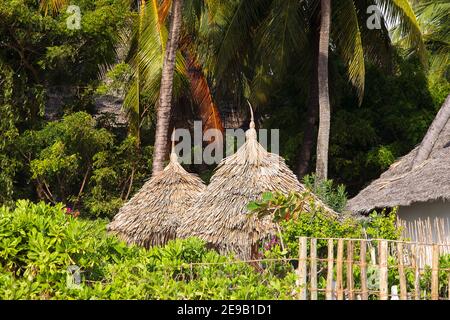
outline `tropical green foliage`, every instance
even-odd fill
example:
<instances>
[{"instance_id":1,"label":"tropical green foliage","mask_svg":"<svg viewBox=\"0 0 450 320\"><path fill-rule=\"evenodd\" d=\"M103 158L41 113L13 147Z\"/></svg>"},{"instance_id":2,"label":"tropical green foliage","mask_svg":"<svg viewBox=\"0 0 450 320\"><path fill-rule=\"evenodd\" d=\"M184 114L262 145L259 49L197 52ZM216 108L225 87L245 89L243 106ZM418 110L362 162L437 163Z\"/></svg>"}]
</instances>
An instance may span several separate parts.
<instances>
[{"instance_id":1,"label":"tropical green foliage","mask_svg":"<svg viewBox=\"0 0 450 320\"><path fill-rule=\"evenodd\" d=\"M60 121L49 122L42 130L27 130L17 141L16 146L20 151L23 162L22 172L27 180L36 185L38 197L52 203L63 202L74 209L81 210L83 214L93 217L112 217L125 200L129 197L148 175L151 167L151 147L137 148L134 138L130 137L118 142L114 134L104 128L99 128L96 121L88 114L83 111L66 116Z\"/></svg>"},{"instance_id":2,"label":"tropical green foliage","mask_svg":"<svg viewBox=\"0 0 450 320\"><path fill-rule=\"evenodd\" d=\"M346 206L347 200L347 195L344 184L342 184L335 186L333 180L328 179L318 182L317 181L314 173L310 175L306 175L303 179L303 184L313 193L319 197L324 203L334 210L338 212L342 212Z\"/></svg>"},{"instance_id":3,"label":"tropical green foliage","mask_svg":"<svg viewBox=\"0 0 450 320\"><path fill-rule=\"evenodd\" d=\"M125 99L126 110L140 110L129 113L128 131L135 139L136 147L146 151L152 142L155 107L158 93L170 1L145 1L146 6L137 11L136 3L118 0L75 1L82 11L82 29L72 31L66 27L65 1L7 0L0 4L0 114L0 161L3 169L0 173L0 201L4 203L26 197L33 199L47 198L39 194L29 171L29 159L24 162L22 153L29 153L14 142L27 130L42 130L51 111L56 108L53 118L79 111L94 112L95 95L128 93ZM367 6L373 1L334 1L330 66L330 88L332 112L330 146L330 175L338 184L345 183L350 197L383 171L398 157L406 153L419 142L437 110L450 91L446 72L435 73L421 67L421 54L404 49L419 41L417 27L429 26L424 39L430 60L441 55L445 47L445 1L420 1L420 6L414 6L418 16L415 20L405 1L381 1L388 11L387 19L400 18L400 39L409 38L398 47L392 46L386 29L368 30L365 26ZM250 5L245 1L184 1L182 45L177 56L177 70L175 82L176 104L175 113L191 118L193 101L216 102L220 111L223 106L245 107L244 98L249 98L264 117L263 128L280 128L280 151L294 171L305 132L304 121L308 106L308 90L313 77L313 31L318 10L316 1L256 1ZM195 100L189 92L187 59L193 56L205 78L206 88ZM99 125L114 134L114 145L124 143L125 131L108 118L100 118ZM74 163L58 163L72 172L70 184L78 186L61 198L77 198L80 182L87 170L74 173ZM52 96L67 89L72 93L55 106ZM360 107L353 85L362 91L363 82L365 95ZM205 176L205 167L193 165L190 169ZM142 180L137 178L129 195L138 188ZM38 4L49 8L46 16ZM113 202L105 195L105 206ZM441 71L448 64L441 59ZM53 183L51 192L61 187ZM140 74L139 88L135 79ZM213 94L205 100L205 92ZM123 200L129 191L125 188ZM145 130L137 135L138 128ZM348 84L349 74L353 84ZM361 61L361 49L365 60Z\"/></svg>"},{"instance_id":4,"label":"tropical green foliage","mask_svg":"<svg viewBox=\"0 0 450 320\"><path fill-rule=\"evenodd\" d=\"M450 2L447 0L421 0L419 1L414 1L413 7L416 13L418 24L423 35L424 43L431 55L429 55L430 79L433 83L443 77L448 79L450 50L450 27L447 20L450 9ZM404 44L405 40L399 33L398 27L394 33L394 39L397 40L400 45Z\"/></svg>"},{"instance_id":5,"label":"tropical green foliage","mask_svg":"<svg viewBox=\"0 0 450 320\"><path fill-rule=\"evenodd\" d=\"M248 208L259 217L270 216L281 226L281 237L286 246L287 251L284 253L291 257L295 257L298 253L298 238L301 236L319 238L358 238L387 239L396 240L400 238L401 230L396 227L396 209L388 213L384 211L380 213L374 212L367 218L357 218L345 212L335 215L331 214L321 206L317 204L315 199L309 191L301 193L291 193L287 195L280 193L264 193L261 200L249 203ZM319 248L327 246L326 242L320 242Z\"/></svg>"},{"instance_id":6,"label":"tropical green foliage","mask_svg":"<svg viewBox=\"0 0 450 320\"><path fill-rule=\"evenodd\" d=\"M264 261L258 270L246 263L236 261L230 256L223 256L206 248L203 242L195 238L172 241L165 246L147 250L134 246L130 246L105 232L106 220L89 221L75 216L61 204L50 206L43 203L34 204L21 200L16 203L14 210L4 207L0 208L0 299L296 299L295 272L295 262ZM282 224L284 241L288 251L282 252L279 242L274 242L263 250L263 257L272 259L291 257L297 259L298 235L321 236L357 236L354 222L336 223L317 212L319 216L303 215L296 221L292 220ZM440 296L445 297L448 291L447 275L443 269L440 273ZM431 283L431 270L427 269L421 279L421 289L429 291ZM396 268L389 268L389 285L398 284L398 272ZM74 282L74 276L67 271L74 266L80 267L80 284ZM319 289L325 288L326 267L318 274ZM414 285L413 271L407 270L408 287L411 292ZM441 256L440 268L449 268L449 256ZM354 265L355 289L359 288L359 267ZM319 241L318 254L326 252L326 243ZM313 219L317 219L326 231L320 231L318 225ZM395 257L389 257L389 265L395 266Z\"/></svg>"},{"instance_id":7,"label":"tropical green foliage","mask_svg":"<svg viewBox=\"0 0 450 320\"><path fill-rule=\"evenodd\" d=\"M444 80L431 86L426 74L417 57L406 57L402 51L395 54L395 72L387 73L372 64L367 64L366 75L365 97L360 107L351 89L342 77L342 67L334 58L330 65L331 75L332 114L331 121L329 176L338 184L344 184L350 197L354 195L366 184L380 175L399 157L407 153L420 142L438 110L449 93L450 85ZM304 119L307 109L306 89L297 90L301 83L294 74L287 74L286 84L277 88L272 101L264 107L264 111L269 115L263 123L264 128L280 128L280 152L287 160L291 167L295 168L299 150L304 134ZM295 63L292 68L296 69Z\"/></svg>"},{"instance_id":8,"label":"tropical green foliage","mask_svg":"<svg viewBox=\"0 0 450 320\"><path fill-rule=\"evenodd\" d=\"M66 184L73 186L79 182L79 176L83 177L82 168L90 164L82 163L86 157L75 160L66 145L57 143L56 131L61 129L61 125L50 125L44 130L45 121L51 110L53 115L60 116L65 112L70 113L79 110L92 112L94 88L97 86L100 67L113 62L116 56L117 30L122 27L129 13L124 1L116 0L76 1L82 12L82 27L79 31L67 28L66 22L67 14L63 11L68 1L49 1L9 0L0 2L0 160L1 164L0 179L0 204L11 203L12 199L23 197L48 199L39 193L40 188L34 182L44 177L59 180L58 185L50 188L58 189L56 197L65 198L78 197L74 190L68 190ZM82 117L73 116L72 131L79 125L80 133L76 137L84 134ZM59 102L49 99L55 92ZM36 135L29 130L38 130L44 129ZM89 146L89 142L83 141L84 147ZM96 138L87 135L85 139ZM92 141L97 148L97 141ZM47 155L52 159L44 159ZM69 139L66 135L62 140ZM71 92L66 97L65 92Z\"/></svg>"},{"instance_id":9,"label":"tropical green foliage","mask_svg":"<svg viewBox=\"0 0 450 320\"><path fill-rule=\"evenodd\" d=\"M52 207L43 203L33 204L26 201L19 201L13 211L4 207L0 209L0 299L65 299L69 298L88 299L272 299L276 298L287 299L292 298L291 292L295 281L295 274L291 272L283 277L267 272L258 272L248 264L236 263L231 257L221 256L214 252L206 249L204 243L198 239L179 240L171 242L164 248L155 248L148 251L134 246L128 247L124 243L105 233L105 221L87 221L71 216L61 204ZM72 265L81 267L82 283L80 288L67 287L67 268ZM205 263L205 265L194 265L197 263Z\"/></svg>"}]
</instances>

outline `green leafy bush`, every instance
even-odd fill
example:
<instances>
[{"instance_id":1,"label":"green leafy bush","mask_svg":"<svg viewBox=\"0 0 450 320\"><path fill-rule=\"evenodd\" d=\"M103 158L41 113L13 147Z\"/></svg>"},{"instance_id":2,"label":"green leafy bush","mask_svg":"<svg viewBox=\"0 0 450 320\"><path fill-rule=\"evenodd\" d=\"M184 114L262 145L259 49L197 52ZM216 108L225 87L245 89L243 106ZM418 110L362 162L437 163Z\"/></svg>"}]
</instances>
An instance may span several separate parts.
<instances>
[{"instance_id":1,"label":"green leafy bush","mask_svg":"<svg viewBox=\"0 0 450 320\"><path fill-rule=\"evenodd\" d=\"M263 193L262 199L249 204L249 209L260 217L270 215L279 226L281 231L279 235L262 244L261 249L261 256L265 258L277 259L286 258L293 261L294 267L298 258L299 237L305 237L318 238L317 245L317 256L323 259L327 257L328 240L322 238L372 239L369 246L376 247L379 239L398 240L402 232L396 225L396 208L389 212L383 211L378 214L375 210L366 219L359 219L342 213L338 215L331 214L320 206L316 205L310 192L284 194L283 193ZM439 284L440 297L446 297L448 293L448 271L450 260L450 255L443 255L440 259ZM388 276L389 288L393 285L399 285L398 260L397 255L389 255L388 260ZM425 292L430 300L431 284L431 269L427 267L421 276L420 285L421 293ZM320 289L326 289L326 272L327 264L322 261L318 261L318 285ZM407 268L406 273L408 291L412 292L414 288L414 281L415 277L414 270ZM355 289L360 289L360 268L356 263L353 267L353 274L355 282ZM275 274L286 274L285 265L277 263L272 264L270 268ZM359 241L355 241L353 260L359 261ZM377 279L377 266L369 266L368 275L374 274ZM346 282L346 264L343 265L343 281ZM370 252L367 252L366 260L371 261ZM372 294L369 299L377 299L377 296ZM325 298L322 291L318 298ZM344 247L344 256L346 256L347 247ZM336 265L333 272L336 276ZM377 291L378 287L370 289ZM307 204L309 209L305 210Z\"/></svg>"},{"instance_id":2,"label":"green leafy bush","mask_svg":"<svg viewBox=\"0 0 450 320\"><path fill-rule=\"evenodd\" d=\"M35 184L37 191L37 198L52 203L62 202L74 209L81 211L84 216L93 217L112 217L120 207L143 183L145 178L150 175L152 151L152 147L144 146L138 147L135 138L129 136L121 141L110 131L98 127L97 122L92 116L84 112L77 112L66 116L61 120L47 123L41 130L28 130L18 138L17 148L21 150L25 163L24 170L28 175L27 179Z\"/></svg>"},{"instance_id":3,"label":"green leafy bush","mask_svg":"<svg viewBox=\"0 0 450 320\"><path fill-rule=\"evenodd\" d=\"M340 184L335 187L333 180L328 179L317 182L315 174L309 174L311 175L306 175L303 179L305 186L322 200L326 204L331 208L338 212L342 212L346 206L347 200L347 195L344 184Z\"/></svg>"},{"instance_id":4,"label":"green leafy bush","mask_svg":"<svg viewBox=\"0 0 450 320\"><path fill-rule=\"evenodd\" d=\"M302 236L306 237L323 238L359 238L390 239L392 240L399 239L401 231L395 224L396 218L396 209L388 213L384 211L380 213L374 212L366 219L357 219L353 216L343 213L336 215L326 211L323 207L316 204L315 199L310 192L297 193L293 192L287 195L279 192L275 193L268 192L263 194L261 201L252 202L247 206L252 212L260 217L268 215L272 216L275 222L279 224L281 229L281 236L286 248L286 255L293 258L298 256L298 238ZM318 246L319 251L327 245L326 241L319 241Z\"/></svg>"},{"instance_id":5,"label":"green leafy bush","mask_svg":"<svg viewBox=\"0 0 450 320\"><path fill-rule=\"evenodd\" d=\"M245 263L235 261L232 256L223 256L206 248L203 242L195 238L172 241L164 247L158 247L147 250L134 246L128 246L123 242L105 232L106 220L90 221L74 217L60 204L52 206L43 203L33 204L27 201L22 200L17 202L14 210L4 207L0 208L0 299L272 299L277 298L288 299L293 297L292 292L295 286L295 275L291 266L287 265L287 271L282 277L273 273L268 268L258 271L253 267ZM81 268L82 282L79 288L67 287L67 268L75 264Z\"/></svg>"},{"instance_id":6,"label":"green leafy bush","mask_svg":"<svg viewBox=\"0 0 450 320\"><path fill-rule=\"evenodd\" d=\"M93 221L77 218L61 204L51 206L42 202L37 204L22 200L11 209L4 206L0 208L0 299L292 299L296 297L295 273L298 235L323 236L337 235L348 236L357 236L357 232L350 229L357 227L353 221L341 224L322 216L315 222L313 215L302 214L295 224L293 219L282 222L284 242L287 246L287 252L282 252L280 244L276 243L264 253L264 257L274 259L292 257L293 261L265 261L256 267L246 263L237 261L231 256L224 256L207 249L204 242L195 238L171 241L164 247L156 247L149 250L134 246L130 246L105 232L106 220ZM81 270L81 285L69 286L68 266L78 265ZM448 290L448 272L443 269L440 273L440 296L445 297ZM421 289L430 292L431 270L427 269L422 276ZM389 284L398 284L398 272L396 268L389 268ZM318 275L319 288L325 288L326 271L325 267ZM414 287L414 271L407 269L408 290ZM449 268L450 256L441 256L441 268ZM354 276L357 289L360 273L359 268L354 265ZM326 251L325 244L319 241L319 257ZM389 256L389 266L396 265L396 257ZM321 232L318 227L319 222L324 226Z\"/></svg>"}]
</instances>

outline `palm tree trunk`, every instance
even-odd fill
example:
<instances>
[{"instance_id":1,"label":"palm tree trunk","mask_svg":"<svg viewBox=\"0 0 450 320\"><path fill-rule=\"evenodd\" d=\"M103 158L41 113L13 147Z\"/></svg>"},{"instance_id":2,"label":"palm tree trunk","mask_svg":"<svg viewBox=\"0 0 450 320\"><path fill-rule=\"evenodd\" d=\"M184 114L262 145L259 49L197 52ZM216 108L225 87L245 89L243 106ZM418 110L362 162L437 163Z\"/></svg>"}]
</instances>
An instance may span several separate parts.
<instances>
[{"instance_id":1,"label":"palm tree trunk","mask_svg":"<svg viewBox=\"0 0 450 320\"><path fill-rule=\"evenodd\" d=\"M328 75L329 46L331 15L331 0L321 0L321 21L319 41L318 81L319 91L319 126L317 146L316 175L316 181L327 179L329 138L330 132L330 103L329 98Z\"/></svg>"},{"instance_id":2,"label":"palm tree trunk","mask_svg":"<svg viewBox=\"0 0 450 320\"><path fill-rule=\"evenodd\" d=\"M305 176L308 172L310 162L316 136L315 134L318 117L319 104L318 103L318 67L319 45L319 27L320 19L318 18L314 20L313 29L312 42L314 50L313 55L313 63L312 67L311 78L308 95L306 119L303 140L298 154L297 167L297 175L299 179Z\"/></svg>"},{"instance_id":3,"label":"palm tree trunk","mask_svg":"<svg viewBox=\"0 0 450 320\"><path fill-rule=\"evenodd\" d=\"M164 167L164 163L167 153L167 149L168 135L171 111L173 84L174 73L176 53L178 46L182 20L181 13L183 2L182 0L174 0L172 4L172 15L170 29L165 50L165 55L163 65L161 82L159 100L159 105L157 111L157 120L155 138L153 161L153 176L162 171Z\"/></svg>"},{"instance_id":4,"label":"palm tree trunk","mask_svg":"<svg viewBox=\"0 0 450 320\"><path fill-rule=\"evenodd\" d=\"M438 137L442 130L450 119L450 95L448 95L443 105L436 116L436 117L427 132L423 140L420 145L412 166L414 168L419 165L428 158Z\"/></svg>"}]
</instances>

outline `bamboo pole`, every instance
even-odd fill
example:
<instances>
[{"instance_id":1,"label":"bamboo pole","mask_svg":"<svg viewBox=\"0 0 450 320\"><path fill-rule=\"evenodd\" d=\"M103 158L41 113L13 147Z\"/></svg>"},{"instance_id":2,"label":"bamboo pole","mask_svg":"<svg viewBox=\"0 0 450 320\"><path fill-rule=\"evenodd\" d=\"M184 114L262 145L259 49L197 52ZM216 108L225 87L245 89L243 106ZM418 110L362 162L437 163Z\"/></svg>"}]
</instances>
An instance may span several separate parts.
<instances>
[{"instance_id":1,"label":"bamboo pole","mask_svg":"<svg viewBox=\"0 0 450 320\"><path fill-rule=\"evenodd\" d=\"M350 239L347 243L347 281L348 299L350 300L354 300L354 296L353 269L352 265L353 263L353 243Z\"/></svg>"},{"instance_id":2,"label":"bamboo pole","mask_svg":"<svg viewBox=\"0 0 450 320\"><path fill-rule=\"evenodd\" d=\"M435 244L434 244L432 248L432 276L431 295L431 299L434 300L438 300L439 298L439 246Z\"/></svg>"},{"instance_id":3,"label":"bamboo pole","mask_svg":"<svg viewBox=\"0 0 450 320\"><path fill-rule=\"evenodd\" d=\"M306 300L307 294L306 282L307 278L307 238L305 237L300 237L299 242L299 250L298 273L298 277L299 295L299 299L302 300Z\"/></svg>"},{"instance_id":4,"label":"bamboo pole","mask_svg":"<svg viewBox=\"0 0 450 320\"><path fill-rule=\"evenodd\" d=\"M399 264L398 267L400 286L400 300L407 300L407 294L406 279L404 265L403 247L403 243L399 242L397 243L398 259Z\"/></svg>"},{"instance_id":5,"label":"bamboo pole","mask_svg":"<svg viewBox=\"0 0 450 320\"><path fill-rule=\"evenodd\" d=\"M333 281L333 264L334 254L333 250L334 245L332 239L328 239L328 247L327 268L327 275L326 296L326 300L332 300L333 298L333 287L332 289Z\"/></svg>"},{"instance_id":6,"label":"bamboo pole","mask_svg":"<svg viewBox=\"0 0 450 320\"><path fill-rule=\"evenodd\" d=\"M382 240L381 239L379 249L380 247L380 253L379 251L380 258L379 271L380 269L379 275L380 277L379 281L380 289L380 300L388 300L388 268L387 261L388 247L388 243L386 240Z\"/></svg>"},{"instance_id":7,"label":"bamboo pole","mask_svg":"<svg viewBox=\"0 0 450 320\"><path fill-rule=\"evenodd\" d=\"M343 300L344 298L343 285L343 259L344 243L343 239L339 239L338 241L337 256L337 276L336 281L337 299L339 300Z\"/></svg>"},{"instance_id":8,"label":"bamboo pole","mask_svg":"<svg viewBox=\"0 0 450 320\"><path fill-rule=\"evenodd\" d=\"M311 281L310 296L311 300L317 300L317 239L313 238L315 239L311 239L310 244L310 260L311 258L310 265L310 283Z\"/></svg>"},{"instance_id":9,"label":"bamboo pole","mask_svg":"<svg viewBox=\"0 0 450 320\"><path fill-rule=\"evenodd\" d=\"M414 267L415 271L414 286L414 294L415 300L420 300L420 277L418 255L418 250L417 245L412 245L413 255Z\"/></svg>"},{"instance_id":10,"label":"bamboo pole","mask_svg":"<svg viewBox=\"0 0 450 320\"><path fill-rule=\"evenodd\" d=\"M360 242L360 259L361 279L361 296L362 300L368 300L368 296L367 277L367 271L366 250L366 241L362 240Z\"/></svg>"}]
</instances>

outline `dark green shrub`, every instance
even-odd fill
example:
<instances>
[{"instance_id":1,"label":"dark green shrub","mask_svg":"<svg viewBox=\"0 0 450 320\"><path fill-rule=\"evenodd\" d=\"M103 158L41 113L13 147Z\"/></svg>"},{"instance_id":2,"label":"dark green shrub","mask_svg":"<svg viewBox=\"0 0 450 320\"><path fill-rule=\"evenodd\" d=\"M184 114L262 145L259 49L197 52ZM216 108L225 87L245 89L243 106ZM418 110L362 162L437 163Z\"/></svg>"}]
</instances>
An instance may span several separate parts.
<instances>
[{"instance_id":1,"label":"dark green shrub","mask_svg":"<svg viewBox=\"0 0 450 320\"><path fill-rule=\"evenodd\" d=\"M321 200L331 208L338 212L342 212L346 206L347 200L347 195L344 184L340 184L335 187L333 180L328 179L318 182L317 183L315 174L306 175L303 179L303 182L308 189L313 193L318 196Z\"/></svg>"}]
</instances>

